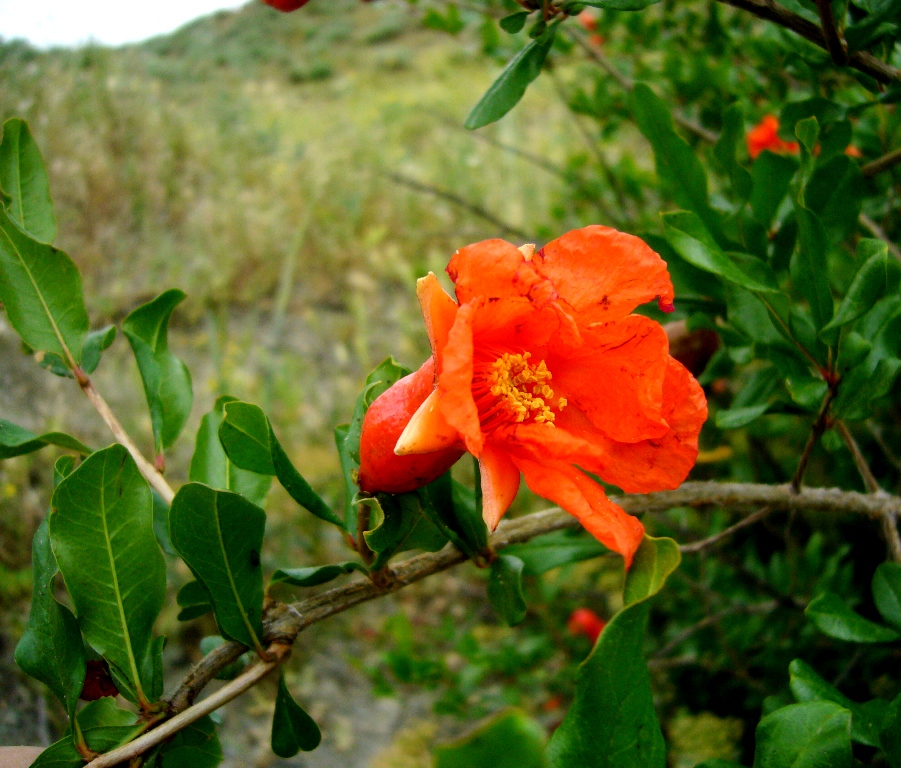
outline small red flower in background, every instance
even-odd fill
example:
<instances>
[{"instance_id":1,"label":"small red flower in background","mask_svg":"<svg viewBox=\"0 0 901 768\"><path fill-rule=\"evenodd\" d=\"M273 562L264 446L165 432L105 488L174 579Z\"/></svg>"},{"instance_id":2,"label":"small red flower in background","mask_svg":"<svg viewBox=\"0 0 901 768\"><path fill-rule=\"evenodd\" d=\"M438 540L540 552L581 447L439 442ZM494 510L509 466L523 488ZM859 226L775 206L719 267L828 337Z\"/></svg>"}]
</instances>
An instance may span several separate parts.
<instances>
[{"instance_id":1,"label":"small red flower in background","mask_svg":"<svg viewBox=\"0 0 901 768\"><path fill-rule=\"evenodd\" d=\"M576 516L591 534L630 563L644 535L642 523L608 500L601 486L584 473L591 472L631 493L677 488L696 461L698 435L708 413L703 391L685 367L669 356L667 334L657 322L630 312L638 305L656 299L662 308L671 308L674 296L665 262L640 239L606 227L592 226L568 233L535 252L533 245L520 248L501 240L489 240L460 249L446 268L455 285L458 302L445 293L433 273L419 281L417 290L434 357L413 377L435 372L430 390L419 382L416 396L404 400L403 414L386 428L387 403L411 383L404 379L375 400L364 422L361 443L360 489L368 492L412 490L439 476L448 467L452 452L465 449L480 460L484 521L493 531L517 494L521 473L531 489ZM429 457L431 472L403 478L392 456L371 446L395 439L394 455ZM420 396L419 407L407 417Z\"/></svg>"},{"instance_id":2,"label":"small red flower in background","mask_svg":"<svg viewBox=\"0 0 901 768\"><path fill-rule=\"evenodd\" d=\"M587 608L579 608L572 612L567 622L567 628L570 634L574 636L585 636L594 644L606 625L606 622L592 610Z\"/></svg>"},{"instance_id":3,"label":"small red flower in background","mask_svg":"<svg viewBox=\"0 0 901 768\"><path fill-rule=\"evenodd\" d=\"M597 17L592 11L585 9L578 14L577 18L581 26L588 32L595 32L597 25Z\"/></svg>"},{"instance_id":4,"label":"small red flower in background","mask_svg":"<svg viewBox=\"0 0 901 768\"><path fill-rule=\"evenodd\" d=\"M263 2L280 11L285 12L290 12L298 9L306 5L309 0L263 0Z\"/></svg>"},{"instance_id":5,"label":"small red flower in background","mask_svg":"<svg viewBox=\"0 0 901 768\"><path fill-rule=\"evenodd\" d=\"M755 160L762 151L767 150L775 153L798 154L800 150L798 142L787 142L778 137L779 119L773 115L766 115L747 135L746 139L748 152L751 158Z\"/></svg>"},{"instance_id":6,"label":"small red flower in background","mask_svg":"<svg viewBox=\"0 0 901 768\"><path fill-rule=\"evenodd\" d=\"M93 701L105 697L112 697L117 696L119 692L112 680L107 662L103 660L87 660L86 665L86 674L82 691L79 698L85 701Z\"/></svg>"}]
</instances>

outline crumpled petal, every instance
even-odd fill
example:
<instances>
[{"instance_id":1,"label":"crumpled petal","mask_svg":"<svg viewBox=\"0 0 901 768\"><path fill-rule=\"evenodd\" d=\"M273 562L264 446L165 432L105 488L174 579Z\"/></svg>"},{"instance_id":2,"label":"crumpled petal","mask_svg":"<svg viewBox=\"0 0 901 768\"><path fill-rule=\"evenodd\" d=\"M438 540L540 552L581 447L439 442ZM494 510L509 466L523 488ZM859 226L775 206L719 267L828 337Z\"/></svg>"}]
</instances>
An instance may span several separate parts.
<instances>
[{"instance_id":1,"label":"crumpled petal","mask_svg":"<svg viewBox=\"0 0 901 768\"><path fill-rule=\"evenodd\" d=\"M473 331L472 326L475 313L479 306L479 302L462 305L459 309L442 355L441 370L438 379L439 402L442 415L448 424L456 429L460 434L468 451L477 457L481 455L483 441L478 412L472 395L473 363Z\"/></svg>"},{"instance_id":2,"label":"crumpled petal","mask_svg":"<svg viewBox=\"0 0 901 768\"><path fill-rule=\"evenodd\" d=\"M578 518L584 528L603 544L624 557L626 568L630 566L634 555L641 543L644 535L644 527L638 519L629 515L620 507L609 500L600 486L574 467L558 462L541 463L514 455L514 461L522 472L529 488L537 494L556 503L566 511Z\"/></svg>"},{"instance_id":3,"label":"crumpled petal","mask_svg":"<svg viewBox=\"0 0 901 768\"><path fill-rule=\"evenodd\" d=\"M458 301L462 304L474 300L477 296L487 300L507 298L531 297L543 304L553 298L550 294L552 287L535 270L533 265L516 246L501 239L491 239L467 246L457 251L448 264L447 273L454 282Z\"/></svg>"},{"instance_id":4,"label":"crumpled petal","mask_svg":"<svg viewBox=\"0 0 901 768\"><path fill-rule=\"evenodd\" d=\"M450 331L455 321L458 305L444 290L440 284L436 275L430 273L417 281L417 294L431 347L438 363L440 373L440 354L447 342Z\"/></svg>"}]
</instances>

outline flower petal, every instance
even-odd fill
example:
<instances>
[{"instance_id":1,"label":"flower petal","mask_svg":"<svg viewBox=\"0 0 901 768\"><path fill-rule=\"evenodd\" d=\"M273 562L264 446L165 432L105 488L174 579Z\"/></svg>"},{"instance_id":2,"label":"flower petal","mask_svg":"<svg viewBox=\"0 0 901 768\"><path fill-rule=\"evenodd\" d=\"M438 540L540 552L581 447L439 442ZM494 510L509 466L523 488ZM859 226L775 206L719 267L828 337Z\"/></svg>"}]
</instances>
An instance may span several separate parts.
<instances>
[{"instance_id":1,"label":"flower petal","mask_svg":"<svg viewBox=\"0 0 901 768\"><path fill-rule=\"evenodd\" d=\"M566 511L578 518L587 531L606 546L624 557L627 569L631 564L632 559L644 536L644 527L638 519L631 516L607 498L602 488L577 469L561 462L541 463L517 457L513 459L523 473L528 487L539 495L556 503Z\"/></svg>"},{"instance_id":2,"label":"flower petal","mask_svg":"<svg viewBox=\"0 0 901 768\"><path fill-rule=\"evenodd\" d=\"M472 394L473 362L473 319L481 302L463 304L458 310L455 321L448 336L448 341L441 355L440 372L438 377L439 405L441 414L449 425L459 432L469 452L476 456L481 455L483 440L478 412Z\"/></svg>"},{"instance_id":3,"label":"flower petal","mask_svg":"<svg viewBox=\"0 0 901 768\"><path fill-rule=\"evenodd\" d=\"M669 358L664 382L662 415L670 426L668 432L660 437L633 443L625 443L611 440L576 409L565 408L557 418L558 429L603 447L607 459L602 463L590 456L578 461L580 465L627 492L649 492L676 488L684 481L696 461L698 449L698 435L707 417L706 399L700 386L686 369L674 359Z\"/></svg>"},{"instance_id":4,"label":"flower petal","mask_svg":"<svg viewBox=\"0 0 901 768\"><path fill-rule=\"evenodd\" d=\"M665 332L659 324L643 316L633 315L583 333L583 343L579 348L563 344L550 346L547 364L553 375L552 386L556 395L564 397L583 412L596 427L613 440L630 443L663 436L669 429L662 412L664 379L667 372L668 340Z\"/></svg>"},{"instance_id":5,"label":"flower petal","mask_svg":"<svg viewBox=\"0 0 901 768\"><path fill-rule=\"evenodd\" d=\"M458 305L443 289L436 275L432 272L417 281L417 294L433 354L437 354L446 344L457 313Z\"/></svg>"},{"instance_id":6,"label":"flower petal","mask_svg":"<svg viewBox=\"0 0 901 768\"><path fill-rule=\"evenodd\" d=\"M455 253L447 267L447 273L454 282L458 301L462 304L479 297L487 299L529 297L542 303L552 300L552 286L536 272L532 263L517 247L501 239L491 239L463 247Z\"/></svg>"},{"instance_id":7,"label":"flower petal","mask_svg":"<svg viewBox=\"0 0 901 768\"><path fill-rule=\"evenodd\" d=\"M532 262L538 274L548 279L553 285L554 291L580 315L579 322L604 322L627 316L636 306L659 298L665 304L671 304L674 299L673 287L664 261L640 238L606 227L594 225L572 231L549 243L534 255Z\"/></svg>"},{"instance_id":8,"label":"flower petal","mask_svg":"<svg viewBox=\"0 0 901 768\"><path fill-rule=\"evenodd\" d=\"M490 531L494 531L500 520L514 500L520 486L520 470L501 447L489 442L485 446L479 459L483 510L483 518Z\"/></svg>"},{"instance_id":9,"label":"flower petal","mask_svg":"<svg viewBox=\"0 0 901 768\"><path fill-rule=\"evenodd\" d=\"M394 453L399 456L426 453L445 449L460 443L459 433L447 423L441 412L439 400L441 395L435 388L414 413L401 434L394 448Z\"/></svg>"}]
</instances>

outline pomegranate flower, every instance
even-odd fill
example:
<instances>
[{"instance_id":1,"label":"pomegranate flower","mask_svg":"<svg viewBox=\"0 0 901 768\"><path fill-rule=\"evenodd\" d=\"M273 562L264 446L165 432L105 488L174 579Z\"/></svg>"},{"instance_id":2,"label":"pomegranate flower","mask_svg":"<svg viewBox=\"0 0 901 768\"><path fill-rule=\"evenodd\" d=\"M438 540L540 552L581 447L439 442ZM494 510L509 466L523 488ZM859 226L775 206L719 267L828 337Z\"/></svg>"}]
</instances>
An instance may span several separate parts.
<instances>
[{"instance_id":1,"label":"pomegranate flower","mask_svg":"<svg viewBox=\"0 0 901 768\"><path fill-rule=\"evenodd\" d=\"M590 472L630 493L676 488L696 462L698 434L708 412L702 390L688 371L668 354L668 336L656 321L631 313L637 305L656 299L663 310L672 310L673 290L665 262L640 239L606 227L592 226L563 235L537 252L496 239L467 246L455 254L446 270L455 284L456 302L444 291L433 273L419 281L417 290L433 354L424 367L377 398L364 420L361 442L360 488L370 492L411 490L439 476L463 448L479 459L485 522L492 531L517 495L521 473L531 489L576 516L587 530L609 548L622 554L628 566L643 537L643 525L607 498L601 486L584 473ZM433 462L430 468L420 462L406 479L399 461L415 457ZM404 418L396 419L398 396L396 388L419 396L403 400ZM394 441L393 455L373 448ZM431 375L431 386L423 391L421 379Z\"/></svg>"},{"instance_id":2,"label":"pomegranate flower","mask_svg":"<svg viewBox=\"0 0 901 768\"><path fill-rule=\"evenodd\" d=\"M759 154L765 150L780 154L798 154L800 150L798 142L786 142L778 136L779 120L775 115L765 115L756 126L749 131L746 138L748 152L751 159L756 159Z\"/></svg>"}]
</instances>

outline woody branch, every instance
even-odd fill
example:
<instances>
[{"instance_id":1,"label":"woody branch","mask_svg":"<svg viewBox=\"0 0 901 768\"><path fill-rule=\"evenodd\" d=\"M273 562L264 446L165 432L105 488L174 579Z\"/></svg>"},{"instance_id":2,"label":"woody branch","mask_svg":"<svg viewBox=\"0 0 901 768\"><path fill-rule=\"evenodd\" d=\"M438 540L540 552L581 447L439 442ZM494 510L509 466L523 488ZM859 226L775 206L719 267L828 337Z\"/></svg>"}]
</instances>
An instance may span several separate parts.
<instances>
[{"instance_id":1,"label":"woody branch","mask_svg":"<svg viewBox=\"0 0 901 768\"><path fill-rule=\"evenodd\" d=\"M108 768L135 757L171 737L174 733L236 697L254 685L278 665L302 630L325 619L367 601L379 598L466 561L468 557L448 544L442 551L410 557L390 567L390 578L384 585L361 579L288 605L275 603L264 616L265 639L276 660L255 662L243 674L211 696L195 704L196 696L224 669L248 649L238 643L225 643L195 665L178 688L168 699L170 719L133 742L102 755L88 764L92 768ZM689 482L672 491L612 498L629 514L638 515L662 511L679 506L699 507L716 506L737 510L758 510L751 516L757 521L773 510L861 514L883 524L886 519L894 521L901 512L901 498L884 493L865 494L837 489L805 488L796 491L790 484L776 486L753 484L705 482ZM552 508L516 519L503 521L491 539L492 546L497 549L528 541L534 537L560 530L578 527L578 520L559 508ZM699 551L722 540L722 534L684 548L686 552ZM729 533L745 526L738 525L730 528Z\"/></svg>"}]
</instances>

